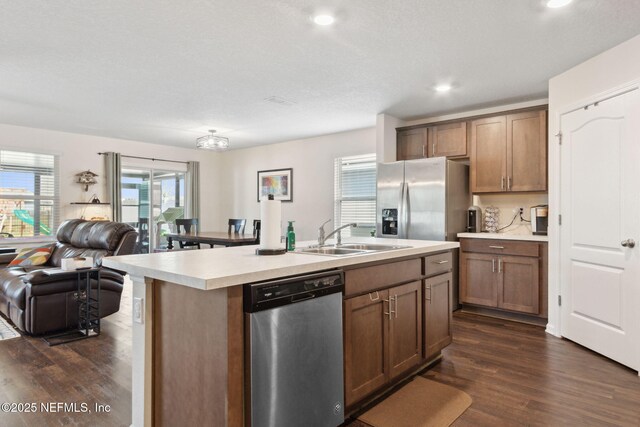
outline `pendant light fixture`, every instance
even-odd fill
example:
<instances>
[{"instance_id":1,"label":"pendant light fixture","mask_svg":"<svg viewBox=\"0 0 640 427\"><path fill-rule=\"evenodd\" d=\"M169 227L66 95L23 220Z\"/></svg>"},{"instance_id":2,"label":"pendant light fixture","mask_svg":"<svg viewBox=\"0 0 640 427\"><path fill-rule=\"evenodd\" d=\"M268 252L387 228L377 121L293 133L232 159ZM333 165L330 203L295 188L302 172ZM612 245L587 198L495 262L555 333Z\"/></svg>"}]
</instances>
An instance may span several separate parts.
<instances>
[{"instance_id":1,"label":"pendant light fixture","mask_svg":"<svg viewBox=\"0 0 640 427\"><path fill-rule=\"evenodd\" d=\"M217 151L223 151L229 149L229 139L225 137L215 136L216 130L209 130L210 134L205 136L200 137L196 139L196 148L201 149L207 149Z\"/></svg>"}]
</instances>

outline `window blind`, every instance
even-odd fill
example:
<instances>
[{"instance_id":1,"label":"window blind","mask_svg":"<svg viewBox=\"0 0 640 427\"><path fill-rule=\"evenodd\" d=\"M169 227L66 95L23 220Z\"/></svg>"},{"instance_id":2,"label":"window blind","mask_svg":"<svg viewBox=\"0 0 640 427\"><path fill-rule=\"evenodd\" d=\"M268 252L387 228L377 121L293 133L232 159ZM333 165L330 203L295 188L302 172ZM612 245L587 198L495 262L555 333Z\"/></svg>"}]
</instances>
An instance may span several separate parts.
<instances>
[{"instance_id":1,"label":"window blind","mask_svg":"<svg viewBox=\"0 0 640 427\"><path fill-rule=\"evenodd\" d=\"M370 232L375 229L376 217L376 154L371 154L345 157L335 159L334 170L334 182L335 206L334 210L335 226L337 227L350 223L357 223L358 227L345 229L342 233L343 237L356 236L370 236Z\"/></svg>"},{"instance_id":2,"label":"window blind","mask_svg":"<svg viewBox=\"0 0 640 427\"><path fill-rule=\"evenodd\" d=\"M58 224L59 212L59 200L58 157L54 155L6 150L0 150L0 233L0 237L8 238L15 237L30 237L54 234Z\"/></svg>"}]
</instances>

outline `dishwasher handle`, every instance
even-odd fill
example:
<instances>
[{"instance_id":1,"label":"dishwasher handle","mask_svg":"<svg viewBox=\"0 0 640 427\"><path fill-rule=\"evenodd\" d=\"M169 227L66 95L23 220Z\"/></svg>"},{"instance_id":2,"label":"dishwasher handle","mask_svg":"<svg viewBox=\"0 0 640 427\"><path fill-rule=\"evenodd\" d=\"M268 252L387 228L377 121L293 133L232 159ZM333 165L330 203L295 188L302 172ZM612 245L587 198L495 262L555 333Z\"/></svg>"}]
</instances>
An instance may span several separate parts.
<instances>
[{"instance_id":1,"label":"dishwasher handle","mask_svg":"<svg viewBox=\"0 0 640 427\"><path fill-rule=\"evenodd\" d=\"M291 303L304 301L307 300L315 298L316 295L312 293L307 293L309 294L301 294L295 295L291 297Z\"/></svg>"}]
</instances>

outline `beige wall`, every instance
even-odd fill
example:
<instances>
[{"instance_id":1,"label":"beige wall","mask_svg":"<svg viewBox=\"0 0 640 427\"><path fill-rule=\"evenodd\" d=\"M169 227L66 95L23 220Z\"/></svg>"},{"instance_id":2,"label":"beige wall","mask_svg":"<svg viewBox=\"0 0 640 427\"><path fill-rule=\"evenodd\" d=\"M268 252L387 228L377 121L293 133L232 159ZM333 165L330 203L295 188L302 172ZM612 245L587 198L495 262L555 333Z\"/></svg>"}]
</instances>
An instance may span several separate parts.
<instances>
[{"instance_id":1,"label":"beige wall","mask_svg":"<svg viewBox=\"0 0 640 427\"><path fill-rule=\"evenodd\" d=\"M549 159L550 181L549 198L550 210L549 233L550 237L549 246L550 255L549 262L549 323L547 327L547 332L560 336L559 319L559 310L556 302L560 287L559 274L559 261L560 255L558 230L557 217L559 213L560 199L559 192L559 147L556 135L559 130L559 117L562 113L583 103L597 99L599 95L640 79L640 35L639 35L549 80Z\"/></svg>"},{"instance_id":2,"label":"beige wall","mask_svg":"<svg viewBox=\"0 0 640 427\"><path fill-rule=\"evenodd\" d=\"M298 241L317 239L317 227L328 219L334 219L334 159L339 157L372 153L376 152L376 128L369 128L346 132L226 152L221 155L221 198L220 218L246 218L249 222L259 218L259 204L257 200L257 171L284 168L293 168L293 203L282 203L283 225L285 220L295 220L296 237Z\"/></svg>"},{"instance_id":3,"label":"beige wall","mask_svg":"<svg viewBox=\"0 0 640 427\"><path fill-rule=\"evenodd\" d=\"M163 158L181 161L200 160L202 187L201 191L203 228L211 228L218 224L219 198L214 183L218 182L218 174L219 154L213 153L133 141L76 134L8 125L0 125L0 148L56 154L60 155L60 187L61 219L77 217L79 211L77 207L70 205L71 202L86 201L94 192L102 200L106 200L106 181L104 171L104 157L97 154L98 152L113 151L128 155ZM97 173L99 184L92 186L87 193L75 181L75 174L88 169ZM173 165L160 162L155 162L160 167Z\"/></svg>"},{"instance_id":4,"label":"beige wall","mask_svg":"<svg viewBox=\"0 0 640 427\"><path fill-rule=\"evenodd\" d=\"M26 150L60 155L60 187L61 219L77 217L81 211L70 202L85 201L94 193L102 200L107 200L104 172L104 159L98 152L113 151L128 155L161 158L183 161L198 160L201 165L201 217L202 229L213 230L225 230L227 218L240 217L250 220L259 218L259 205L256 198L257 171L262 170L291 167L294 171L294 202L283 204L283 220L295 219L298 239L316 239L318 225L333 216L333 199L334 195L333 160L338 157L375 152L375 128L371 128L221 153L202 151L139 142L6 125L0 125L0 147L6 149ZM88 168L98 174L99 184L91 187L87 194L75 182L75 174ZM159 167L167 166L162 162L154 162ZM140 164L136 159L129 161Z\"/></svg>"},{"instance_id":5,"label":"beige wall","mask_svg":"<svg viewBox=\"0 0 640 427\"><path fill-rule=\"evenodd\" d=\"M510 224L519 207L524 208L523 218L530 221L530 207L538 205L548 204L548 197L546 193L527 193L523 194L496 194L478 195L474 196L474 205L481 207L483 214L483 219L486 207L491 206L500 208L499 223L499 228L505 227ZM517 217L513 224L501 232L509 234L531 234L531 225L527 222L522 222Z\"/></svg>"}]
</instances>

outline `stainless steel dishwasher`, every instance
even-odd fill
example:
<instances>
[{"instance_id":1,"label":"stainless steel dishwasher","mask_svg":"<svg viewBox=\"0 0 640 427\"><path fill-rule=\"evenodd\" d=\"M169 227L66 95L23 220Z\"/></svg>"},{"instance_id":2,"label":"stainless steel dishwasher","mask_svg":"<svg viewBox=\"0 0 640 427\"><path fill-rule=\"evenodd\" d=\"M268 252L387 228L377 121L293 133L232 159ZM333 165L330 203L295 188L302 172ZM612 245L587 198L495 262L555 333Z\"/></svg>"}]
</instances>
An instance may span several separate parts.
<instances>
[{"instance_id":1,"label":"stainless steel dishwasher","mask_svg":"<svg viewBox=\"0 0 640 427\"><path fill-rule=\"evenodd\" d=\"M343 272L338 270L293 277L276 281L244 285L244 307L248 341L247 356L250 371L247 375L248 418L252 427L297 427L302 426L335 427L344 422L342 305Z\"/></svg>"}]
</instances>

